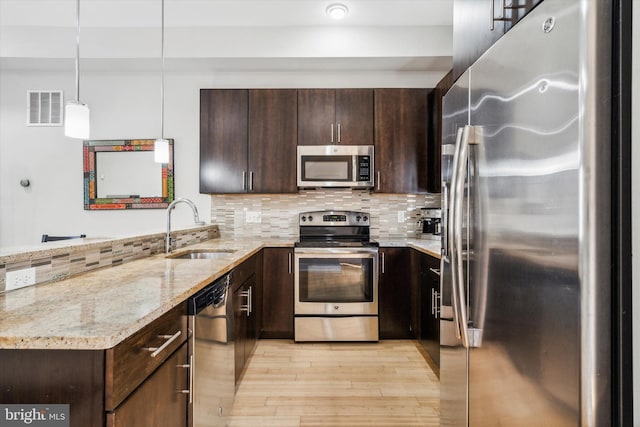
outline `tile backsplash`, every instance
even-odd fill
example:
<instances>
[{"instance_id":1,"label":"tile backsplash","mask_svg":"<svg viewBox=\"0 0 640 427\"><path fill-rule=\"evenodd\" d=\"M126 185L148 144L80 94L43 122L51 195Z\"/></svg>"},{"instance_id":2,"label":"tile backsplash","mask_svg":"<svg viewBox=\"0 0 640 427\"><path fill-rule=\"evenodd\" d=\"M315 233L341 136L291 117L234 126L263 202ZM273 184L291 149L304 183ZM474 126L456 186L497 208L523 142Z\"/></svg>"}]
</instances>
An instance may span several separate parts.
<instances>
[{"instance_id":1,"label":"tile backsplash","mask_svg":"<svg viewBox=\"0 0 640 427\"><path fill-rule=\"evenodd\" d=\"M344 210L368 212L371 217L371 235L373 239L386 239L414 237L420 233L421 207L440 207L440 194L376 194L369 191L344 189L336 190L302 190L298 194L222 195L212 195L212 203L211 222L219 225L222 236L231 237L253 237L262 238L277 237L298 239L298 213L319 210ZM260 222L250 222L257 213L261 218ZM398 212L402 212L405 221L400 221Z\"/></svg>"},{"instance_id":2,"label":"tile backsplash","mask_svg":"<svg viewBox=\"0 0 640 427\"><path fill-rule=\"evenodd\" d=\"M6 273L27 268L35 268L36 284L58 281L99 268L108 267L114 267L125 263L164 252L164 233L156 233L147 235L94 242L82 239L58 242L34 246L33 250L12 255L0 256L0 294L6 290ZM174 248L179 248L211 239L219 237L220 233L217 225L209 225L192 229L171 231L174 239Z\"/></svg>"}]
</instances>

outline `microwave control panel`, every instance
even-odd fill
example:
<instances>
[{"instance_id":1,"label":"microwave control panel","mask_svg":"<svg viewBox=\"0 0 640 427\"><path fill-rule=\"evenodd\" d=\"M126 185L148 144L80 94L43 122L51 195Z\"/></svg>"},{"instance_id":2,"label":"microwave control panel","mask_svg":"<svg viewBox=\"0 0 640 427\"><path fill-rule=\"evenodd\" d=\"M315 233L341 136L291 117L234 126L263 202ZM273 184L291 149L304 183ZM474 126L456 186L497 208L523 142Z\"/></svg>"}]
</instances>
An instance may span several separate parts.
<instances>
[{"instance_id":1,"label":"microwave control panel","mask_svg":"<svg viewBox=\"0 0 640 427\"><path fill-rule=\"evenodd\" d=\"M366 155L358 155L358 181L371 181L371 167L370 169L371 160L370 156Z\"/></svg>"}]
</instances>

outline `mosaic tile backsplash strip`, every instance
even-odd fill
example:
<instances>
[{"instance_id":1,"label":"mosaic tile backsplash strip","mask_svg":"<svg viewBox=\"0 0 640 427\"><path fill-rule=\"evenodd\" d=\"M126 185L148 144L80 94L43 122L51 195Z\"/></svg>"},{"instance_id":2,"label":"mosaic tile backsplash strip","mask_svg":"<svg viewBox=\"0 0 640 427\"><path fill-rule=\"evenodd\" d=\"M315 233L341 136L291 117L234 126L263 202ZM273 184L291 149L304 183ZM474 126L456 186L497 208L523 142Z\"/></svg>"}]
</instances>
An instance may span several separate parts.
<instances>
[{"instance_id":1,"label":"mosaic tile backsplash strip","mask_svg":"<svg viewBox=\"0 0 640 427\"><path fill-rule=\"evenodd\" d=\"M150 235L105 241L98 243L90 243L49 249L45 247L41 250L14 255L0 257L0 293L6 290L6 272L34 267L36 271L36 284L58 281L99 268L117 266L132 261L164 252L164 233L158 233ZM174 243L174 249L216 238L220 236L218 227L214 225L193 230L173 231Z\"/></svg>"},{"instance_id":2,"label":"mosaic tile backsplash strip","mask_svg":"<svg viewBox=\"0 0 640 427\"><path fill-rule=\"evenodd\" d=\"M376 194L369 191L343 189L345 190L314 190L302 191L298 194L284 195L212 195L212 203L211 222L218 224L223 235L227 237L258 237L267 238L272 237L289 238L298 239L298 213L319 210L339 210L362 211L370 213L371 219L371 235L373 239L404 239L418 236L421 232L421 207L440 207L440 194ZM262 222L254 223L246 220L256 213L260 213ZM402 212L405 221L399 222L398 212Z\"/></svg>"}]
</instances>

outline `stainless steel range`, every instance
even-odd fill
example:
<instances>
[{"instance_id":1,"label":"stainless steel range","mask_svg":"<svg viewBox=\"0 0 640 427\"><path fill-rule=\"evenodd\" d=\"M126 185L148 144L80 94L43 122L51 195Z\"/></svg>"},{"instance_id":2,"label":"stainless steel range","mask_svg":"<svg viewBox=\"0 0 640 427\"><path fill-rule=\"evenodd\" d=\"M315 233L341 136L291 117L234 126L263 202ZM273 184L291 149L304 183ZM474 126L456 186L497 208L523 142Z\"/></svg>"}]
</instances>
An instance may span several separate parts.
<instances>
[{"instance_id":1,"label":"stainless steel range","mask_svg":"<svg viewBox=\"0 0 640 427\"><path fill-rule=\"evenodd\" d=\"M361 212L337 211L302 212L299 216L300 239L295 245L294 253L295 265L295 341L378 341L378 243L370 241L370 221L369 214Z\"/></svg>"}]
</instances>

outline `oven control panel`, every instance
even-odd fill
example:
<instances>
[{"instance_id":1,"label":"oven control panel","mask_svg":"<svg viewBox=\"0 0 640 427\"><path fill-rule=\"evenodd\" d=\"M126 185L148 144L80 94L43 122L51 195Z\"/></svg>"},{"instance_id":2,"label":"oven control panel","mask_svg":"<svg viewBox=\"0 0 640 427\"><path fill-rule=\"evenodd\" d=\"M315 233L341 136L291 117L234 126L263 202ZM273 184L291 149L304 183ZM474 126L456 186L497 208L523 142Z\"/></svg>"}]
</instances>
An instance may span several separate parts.
<instances>
[{"instance_id":1,"label":"oven control panel","mask_svg":"<svg viewBox=\"0 0 640 427\"><path fill-rule=\"evenodd\" d=\"M369 214L364 212L342 211L315 211L311 212L299 213L299 226L320 226L324 225L339 226L369 225L370 218Z\"/></svg>"}]
</instances>

